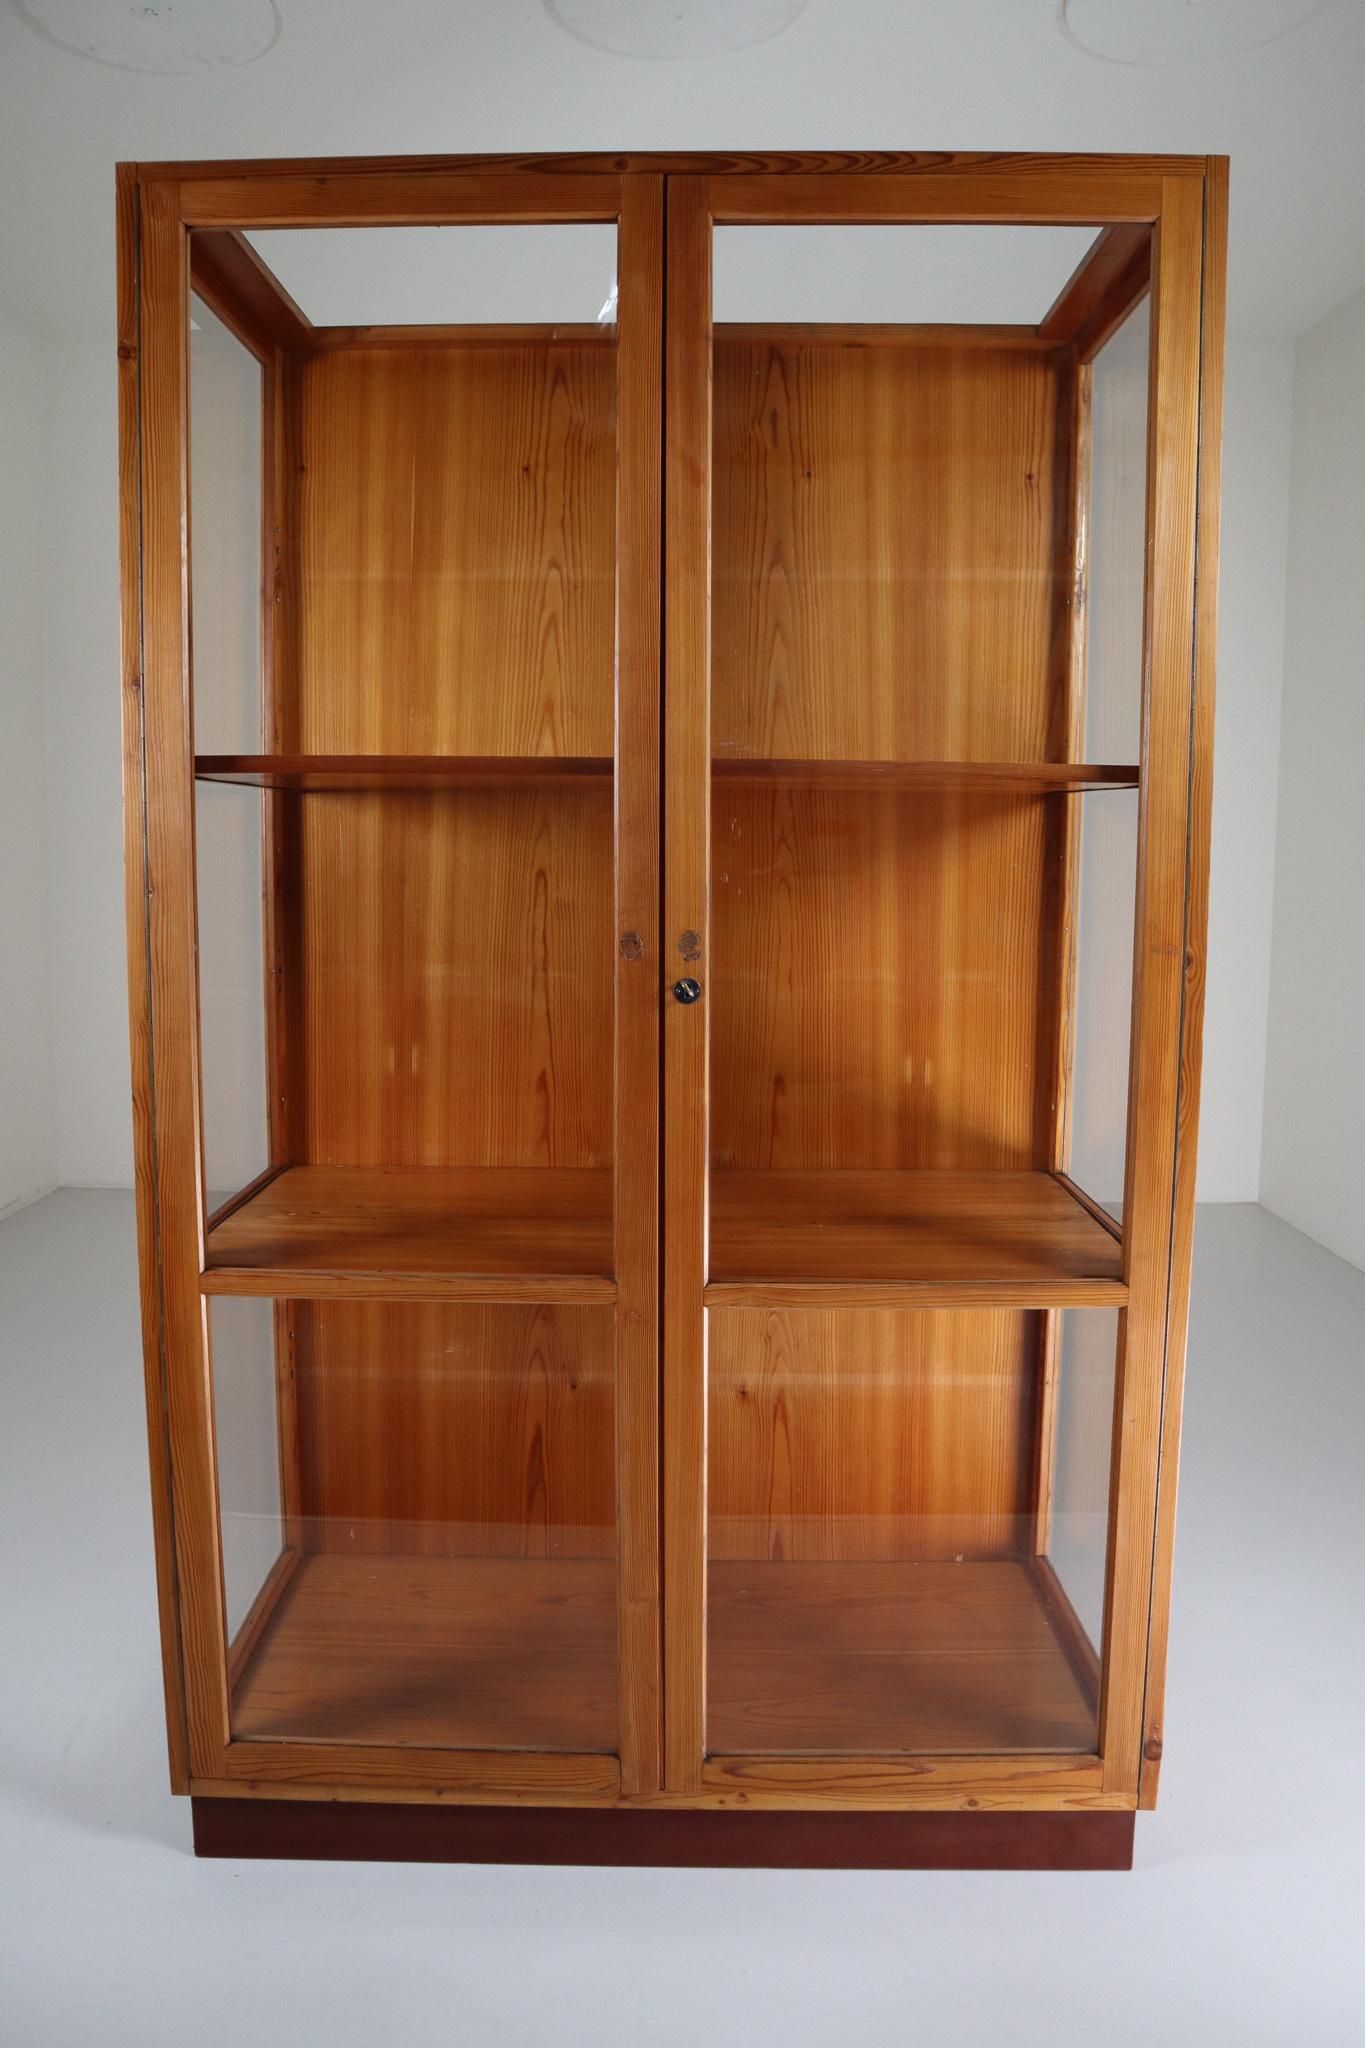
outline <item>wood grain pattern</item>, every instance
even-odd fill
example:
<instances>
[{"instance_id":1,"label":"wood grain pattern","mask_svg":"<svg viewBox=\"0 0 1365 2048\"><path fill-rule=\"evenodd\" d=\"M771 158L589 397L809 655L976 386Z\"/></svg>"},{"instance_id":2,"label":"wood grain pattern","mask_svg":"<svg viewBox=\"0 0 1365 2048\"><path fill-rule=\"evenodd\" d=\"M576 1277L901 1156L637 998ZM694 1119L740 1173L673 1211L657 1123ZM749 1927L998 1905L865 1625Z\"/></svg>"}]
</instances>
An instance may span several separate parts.
<instances>
[{"instance_id":1,"label":"wood grain pattern","mask_svg":"<svg viewBox=\"0 0 1365 2048\"><path fill-rule=\"evenodd\" d=\"M870 150L766 151L491 152L479 154L153 161L134 166L143 179L218 183L229 176L245 185L274 182L281 174L316 180L343 173L388 174L401 188L404 177L440 173L457 180L481 180L491 173L522 174L558 182L567 177L688 174L698 177L768 174L898 175L902 179L934 176L946 170L995 182L1003 172L1047 172L1079 178L1127 173L1202 178L1208 159L1196 155L1105 152L1075 153ZM458 213L462 184L452 183L453 212Z\"/></svg>"},{"instance_id":2,"label":"wood grain pattern","mask_svg":"<svg viewBox=\"0 0 1365 2048\"><path fill-rule=\"evenodd\" d=\"M227 1734L226 1650L206 1313L198 1283L203 1243L192 765L188 676L188 253L175 185L157 184L141 188L139 405L141 425L142 508L141 578L146 806L146 932L152 1007L151 1060L156 1240L148 1250L157 1263L175 1522L178 1606L192 1775L221 1775Z\"/></svg>"},{"instance_id":3,"label":"wood grain pattern","mask_svg":"<svg viewBox=\"0 0 1365 2048\"><path fill-rule=\"evenodd\" d=\"M305 1558L291 1578L232 1696L233 1735L244 1742L296 1739L412 1747L611 1751L616 1741L614 1568L610 1562L319 1555Z\"/></svg>"},{"instance_id":4,"label":"wood grain pattern","mask_svg":"<svg viewBox=\"0 0 1365 2048\"><path fill-rule=\"evenodd\" d=\"M1065 346L1084 359L1126 314L1148 283L1150 271L1151 230L1145 226L1109 227L1100 234L1039 325L1039 340Z\"/></svg>"},{"instance_id":5,"label":"wood grain pattern","mask_svg":"<svg viewBox=\"0 0 1365 2048\"><path fill-rule=\"evenodd\" d=\"M617 1545L613 1460L615 1385L614 1318L611 1309L332 1301L295 1304L296 1377L302 1454L300 1537L308 1553L490 1557L613 1557Z\"/></svg>"},{"instance_id":6,"label":"wood grain pattern","mask_svg":"<svg viewBox=\"0 0 1365 2048\"><path fill-rule=\"evenodd\" d=\"M996 1559L1024 1554L1031 1533L1032 1469L1041 1315L1016 1312L982 1314L732 1310L710 1317L708 1395L708 1553L711 1559L847 1563Z\"/></svg>"},{"instance_id":7,"label":"wood grain pattern","mask_svg":"<svg viewBox=\"0 0 1365 2048\"><path fill-rule=\"evenodd\" d=\"M1014 1302L1056 1305L1123 1301L1122 1248L1050 1175L1041 1172L855 1171L830 1172L738 1170L713 1176L709 1303L760 1304L790 1294L814 1307L825 1287L873 1282L885 1295L900 1289L911 1307L917 1289L951 1300L959 1289L996 1288L1001 1306Z\"/></svg>"},{"instance_id":8,"label":"wood grain pattern","mask_svg":"<svg viewBox=\"0 0 1365 2048\"><path fill-rule=\"evenodd\" d=\"M1011 348L845 348L716 341L715 360L712 713L716 756L1019 762L1048 759L1053 694L1061 678L1056 640L1067 581L1053 549L1054 495L1066 486L1056 458L1061 378L1052 358Z\"/></svg>"},{"instance_id":9,"label":"wood grain pattern","mask_svg":"<svg viewBox=\"0 0 1365 2048\"><path fill-rule=\"evenodd\" d=\"M190 249L191 280L193 288L234 331L264 357L278 349L298 352L316 345L316 330L245 237L233 231L203 231L192 235Z\"/></svg>"},{"instance_id":10,"label":"wood grain pattern","mask_svg":"<svg viewBox=\"0 0 1365 2048\"><path fill-rule=\"evenodd\" d=\"M1153 170L1122 160L1016 159L1002 160L994 174L989 164L924 166L911 178L867 172L848 176L833 168L716 177L711 185L713 219L730 224L926 222L1069 224L1151 222L1161 212L1163 179L1176 180L1164 164Z\"/></svg>"},{"instance_id":11,"label":"wood grain pattern","mask_svg":"<svg viewBox=\"0 0 1365 2048\"><path fill-rule=\"evenodd\" d=\"M685 944L689 971L706 986L710 971L711 627L711 243L706 180L680 177L668 189L665 492L665 630L664 981ZM665 1222L662 1288L664 1523L665 1786L672 1792L698 1788L703 1752L705 1680L706 1323L702 1300L706 1271L708 1219L709 1028L706 995L692 1007L666 1002L663 1036L663 1195Z\"/></svg>"},{"instance_id":12,"label":"wood grain pattern","mask_svg":"<svg viewBox=\"0 0 1365 2048\"><path fill-rule=\"evenodd\" d=\"M154 1551L170 1783L174 1793L188 1790L190 1767L186 1693L178 1607L174 1497L155 1198L157 1172L152 1064L152 985L147 881L143 618L141 600L142 498L139 316L140 300L139 194L133 166L120 165L116 185L118 422L121 691L126 940L140 1308Z\"/></svg>"},{"instance_id":13,"label":"wood grain pattern","mask_svg":"<svg viewBox=\"0 0 1365 2048\"><path fill-rule=\"evenodd\" d=\"M427 1293L472 1299L612 1301L616 1292L611 1276L611 1176L604 1170L299 1167L288 1168L225 1218L209 1235L203 1285L205 1293L284 1294L308 1299L343 1294Z\"/></svg>"},{"instance_id":14,"label":"wood grain pattern","mask_svg":"<svg viewBox=\"0 0 1365 2048\"><path fill-rule=\"evenodd\" d=\"M301 935L296 1002L301 1067L297 1146L311 1165L606 1167L612 1155L612 1066L602 1053L611 1040L613 975L612 794L610 782L586 780L573 787L469 788L454 794L311 794L300 801L298 886Z\"/></svg>"},{"instance_id":15,"label":"wood grain pattern","mask_svg":"<svg viewBox=\"0 0 1365 2048\"><path fill-rule=\"evenodd\" d=\"M659 1384L661 1015L660 938L662 500L664 192L662 179L639 179L623 186L618 239L619 358L617 511L615 915L613 1170L614 1259L617 1284L616 1516L618 1556L619 1742L622 1790L630 1795L654 1791L662 1784L663 1692L661 1645Z\"/></svg>"},{"instance_id":16,"label":"wood grain pattern","mask_svg":"<svg viewBox=\"0 0 1365 2048\"><path fill-rule=\"evenodd\" d=\"M1155 1806L1164 1735L1164 1701L1193 1236L1206 962L1216 648L1227 245L1228 159L1209 158L1205 191L1200 354L1200 394L1195 596L1194 695L1190 769L1188 878L1184 949L1185 986L1181 1031L1170 1293L1167 1314L1165 1374L1140 1786L1141 1806Z\"/></svg>"},{"instance_id":17,"label":"wood grain pattern","mask_svg":"<svg viewBox=\"0 0 1365 2048\"><path fill-rule=\"evenodd\" d=\"M616 352L592 346L536 344L496 350L381 348L321 353L304 364L301 392L299 752L606 755L612 752L615 594Z\"/></svg>"},{"instance_id":18,"label":"wood grain pattern","mask_svg":"<svg viewBox=\"0 0 1365 2048\"><path fill-rule=\"evenodd\" d=\"M1135 1793L1139 1787L1161 1432L1186 981L1196 533L1204 199L1200 186L1172 180L1165 190L1154 255L1151 392L1146 542L1149 571L1144 640L1144 776L1140 815L1132 1076L1124 1215L1129 1304L1121 1323L1101 1730L1107 1787Z\"/></svg>"},{"instance_id":19,"label":"wood grain pattern","mask_svg":"<svg viewBox=\"0 0 1365 2048\"><path fill-rule=\"evenodd\" d=\"M1043 888L1048 799L1007 794L923 794L718 782L713 793L712 1160L715 1168L1026 1168L1042 1163L1036 1083L1048 1055L1042 1009L1045 934Z\"/></svg>"},{"instance_id":20,"label":"wood grain pattern","mask_svg":"<svg viewBox=\"0 0 1365 2048\"><path fill-rule=\"evenodd\" d=\"M1096 1715L1024 1563L856 1563L714 1562L709 1571L707 1745L716 1753L963 1752L1089 1752L1095 1746Z\"/></svg>"}]
</instances>

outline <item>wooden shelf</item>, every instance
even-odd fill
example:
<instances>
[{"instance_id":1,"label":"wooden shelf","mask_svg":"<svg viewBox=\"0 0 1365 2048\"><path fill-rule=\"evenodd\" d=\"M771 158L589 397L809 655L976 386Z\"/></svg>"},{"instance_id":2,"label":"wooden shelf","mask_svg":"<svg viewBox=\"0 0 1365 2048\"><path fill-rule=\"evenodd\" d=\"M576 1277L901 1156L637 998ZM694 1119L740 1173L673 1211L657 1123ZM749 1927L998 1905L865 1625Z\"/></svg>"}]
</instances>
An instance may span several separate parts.
<instances>
[{"instance_id":1,"label":"wooden shelf","mask_svg":"<svg viewBox=\"0 0 1365 2048\"><path fill-rule=\"evenodd\" d=\"M828 787L1035 794L1093 789L1137 788L1140 775L1136 765L1119 764L979 762L907 762L876 760L807 760L719 757L713 761L713 775L728 782L795 783Z\"/></svg>"},{"instance_id":2,"label":"wooden shelf","mask_svg":"<svg viewBox=\"0 0 1365 2048\"><path fill-rule=\"evenodd\" d=\"M230 1704L235 1740L293 1739L452 1748L611 1752L617 1746L615 1564L610 1560L315 1554L300 1558L237 1678Z\"/></svg>"},{"instance_id":3,"label":"wooden shelf","mask_svg":"<svg viewBox=\"0 0 1365 2048\"><path fill-rule=\"evenodd\" d=\"M712 1562L708 1572L707 1749L714 1754L1091 1752L1097 1743L1095 1691L1050 1608L1043 1583L1023 1560L962 1563L774 1562Z\"/></svg>"},{"instance_id":4,"label":"wooden shelf","mask_svg":"<svg viewBox=\"0 0 1365 2048\"><path fill-rule=\"evenodd\" d=\"M574 783L611 777L614 768L611 757L546 756L272 755L199 755L194 762L196 779L263 789L321 792L349 790L434 790L512 785Z\"/></svg>"},{"instance_id":5,"label":"wooden shelf","mask_svg":"<svg viewBox=\"0 0 1365 2048\"><path fill-rule=\"evenodd\" d=\"M1042 1172L861 1171L731 1171L712 1176L708 1306L941 1305L1048 1306L1121 1304L1126 1298L1119 1238L1050 1174Z\"/></svg>"},{"instance_id":6,"label":"wooden shelf","mask_svg":"<svg viewBox=\"0 0 1365 2048\"><path fill-rule=\"evenodd\" d=\"M370 1168L299 1166L285 1169L220 1218L208 1233L203 1292L313 1298L354 1297L596 1303L615 1300L612 1258L611 1174L606 1169Z\"/></svg>"}]
</instances>

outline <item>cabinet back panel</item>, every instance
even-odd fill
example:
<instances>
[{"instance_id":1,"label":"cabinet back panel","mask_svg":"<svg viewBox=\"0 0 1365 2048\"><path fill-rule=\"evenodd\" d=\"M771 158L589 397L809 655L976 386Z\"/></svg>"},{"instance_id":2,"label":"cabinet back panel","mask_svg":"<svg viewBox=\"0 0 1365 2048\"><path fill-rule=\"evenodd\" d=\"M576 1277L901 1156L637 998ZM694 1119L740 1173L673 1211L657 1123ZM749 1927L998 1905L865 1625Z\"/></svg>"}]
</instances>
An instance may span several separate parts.
<instances>
[{"instance_id":1,"label":"cabinet back panel","mask_svg":"<svg viewBox=\"0 0 1365 2048\"><path fill-rule=\"evenodd\" d=\"M1032 1312L771 1311L713 1310L709 1320L708 1504L711 1558L847 1562L976 1559L1025 1554L1031 1549L1039 1347L1042 1317Z\"/></svg>"},{"instance_id":2,"label":"cabinet back panel","mask_svg":"<svg viewBox=\"0 0 1365 2048\"><path fill-rule=\"evenodd\" d=\"M716 755L808 758L1030 761L1064 755L1070 373L1043 352L986 347L738 341L719 334L715 344L713 560L713 742Z\"/></svg>"},{"instance_id":3,"label":"cabinet back panel","mask_svg":"<svg viewBox=\"0 0 1365 2048\"><path fill-rule=\"evenodd\" d=\"M604 1166L612 1160L612 793L605 783L451 792L310 794L298 800L297 1076L302 1109L299 1156L312 1164L341 1166Z\"/></svg>"},{"instance_id":4,"label":"cabinet back panel","mask_svg":"<svg viewBox=\"0 0 1365 2048\"><path fill-rule=\"evenodd\" d=\"M1014 1170L1045 1163L1047 1105L1035 1101L1037 1076L1047 1073L1052 924L1043 880L1048 870L1047 798L827 790L717 781L713 793L712 1164L719 1168L920 1168Z\"/></svg>"},{"instance_id":5,"label":"cabinet back panel","mask_svg":"<svg viewBox=\"0 0 1365 2048\"><path fill-rule=\"evenodd\" d=\"M299 381L297 748L308 753L609 754L613 748L616 420L614 348L591 342L550 345L360 347L324 352L305 361Z\"/></svg>"},{"instance_id":6,"label":"cabinet back panel","mask_svg":"<svg viewBox=\"0 0 1365 2048\"><path fill-rule=\"evenodd\" d=\"M614 1320L611 1309L335 1302L293 1303L303 1548L313 1551L519 1557L610 1557L615 1551L613 1442Z\"/></svg>"}]
</instances>

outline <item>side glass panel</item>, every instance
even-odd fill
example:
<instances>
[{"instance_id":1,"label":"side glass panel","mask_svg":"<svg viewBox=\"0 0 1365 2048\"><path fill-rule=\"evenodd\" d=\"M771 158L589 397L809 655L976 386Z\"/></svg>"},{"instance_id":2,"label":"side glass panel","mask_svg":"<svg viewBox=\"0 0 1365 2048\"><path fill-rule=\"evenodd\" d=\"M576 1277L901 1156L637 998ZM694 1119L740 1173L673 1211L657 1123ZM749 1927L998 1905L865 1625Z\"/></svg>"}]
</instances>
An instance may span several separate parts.
<instances>
[{"instance_id":1,"label":"side glass panel","mask_svg":"<svg viewBox=\"0 0 1365 2048\"><path fill-rule=\"evenodd\" d=\"M1136 761L1139 757L1143 655L1150 302L1144 298L1101 349L1088 370L1089 460L1083 698L1084 759L1096 762ZM1113 1216L1120 1218L1125 1180L1138 842L1138 792L1100 789L1072 799L1074 938L1071 1065L1065 1165L1072 1179Z\"/></svg>"},{"instance_id":2,"label":"side glass panel","mask_svg":"<svg viewBox=\"0 0 1365 2048\"><path fill-rule=\"evenodd\" d=\"M616 1317L613 1298L617 371L613 227L299 230L248 238L315 332L297 351L259 361L198 302L192 332L193 650L202 1089L208 1202L207 1265L233 1736L459 1748L612 1752L617 1747Z\"/></svg>"},{"instance_id":3,"label":"side glass panel","mask_svg":"<svg viewBox=\"0 0 1365 2048\"><path fill-rule=\"evenodd\" d=\"M257 754L262 746L263 376L261 362L196 295L191 304L190 359L192 665L195 751L205 754ZM195 790L196 880L198 897L203 1146L207 1209L210 1213L270 1164L266 1063L266 1010L263 914L265 809L260 791L198 782Z\"/></svg>"},{"instance_id":4,"label":"side glass panel","mask_svg":"<svg viewBox=\"0 0 1365 2048\"><path fill-rule=\"evenodd\" d=\"M711 911L709 974L708 1750L712 1753L1084 1752L1096 1748L1117 1311L1075 1305L1122 1286L1122 1242L1097 1207L1122 1204L1139 763L1146 404L1144 315L1133 315L1089 367L1096 227L718 227L714 235L712 358ZM933 1308L855 1307L859 1285L932 1289ZM762 1305L823 1284L840 1290L837 1307Z\"/></svg>"}]
</instances>

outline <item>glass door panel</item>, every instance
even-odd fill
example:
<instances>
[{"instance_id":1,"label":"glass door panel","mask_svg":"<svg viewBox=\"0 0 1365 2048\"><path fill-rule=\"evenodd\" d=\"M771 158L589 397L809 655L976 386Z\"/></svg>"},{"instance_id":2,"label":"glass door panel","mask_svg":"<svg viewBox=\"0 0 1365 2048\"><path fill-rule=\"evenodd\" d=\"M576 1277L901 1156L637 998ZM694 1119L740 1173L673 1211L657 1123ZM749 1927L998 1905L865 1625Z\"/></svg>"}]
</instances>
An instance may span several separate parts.
<instances>
[{"instance_id":1,"label":"glass door panel","mask_svg":"<svg viewBox=\"0 0 1365 2048\"><path fill-rule=\"evenodd\" d=\"M1112 264L1105 232L1093 226L718 226L714 231L711 379L710 865L705 1749L712 1754L1093 1753L1097 1745L1127 1106L1139 768L1146 418L1145 313L1133 313L1099 352L1091 278Z\"/></svg>"},{"instance_id":2,"label":"glass door panel","mask_svg":"<svg viewBox=\"0 0 1365 2048\"><path fill-rule=\"evenodd\" d=\"M709 1343L708 1628L707 1749L720 1754L1091 1752L1096 1746L1117 1312L790 1310L714 1311Z\"/></svg>"},{"instance_id":3,"label":"glass door panel","mask_svg":"<svg viewBox=\"0 0 1365 2048\"><path fill-rule=\"evenodd\" d=\"M614 1138L618 469L614 225L480 226L290 230L246 237L224 271L220 236L198 245L191 345L192 621L205 1243L230 1720L233 1739L610 1753L618 1747ZM230 289L244 264L255 279L254 313Z\"/></svg>"},{"instance_id":4,"label":"glass door panel","mask_svg":"<svg viewBox=\"0 0 1365 2048\"><path fill-rule=\"evenodd\" d=\"M231 1730L237 1740L291 1739L389 1745L612 1752L617 1743L614 1458L614 1337L612 1309L221 1299L212 1302L214 1396L227 1618Z\"/></svg>"}]
</instances>

